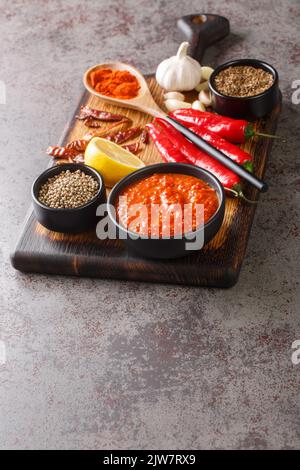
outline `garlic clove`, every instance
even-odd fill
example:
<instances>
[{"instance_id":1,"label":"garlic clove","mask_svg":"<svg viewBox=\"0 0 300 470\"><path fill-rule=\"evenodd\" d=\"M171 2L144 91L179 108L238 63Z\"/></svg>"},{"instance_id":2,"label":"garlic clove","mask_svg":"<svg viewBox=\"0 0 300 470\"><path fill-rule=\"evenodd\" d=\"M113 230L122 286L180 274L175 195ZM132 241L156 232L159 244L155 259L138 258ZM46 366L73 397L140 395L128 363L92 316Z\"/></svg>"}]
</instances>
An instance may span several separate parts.
<instances>
[{"instance_id":1,"label":"garlic clove","mask_svg":"<svg viewBox=\"0 0 300 470\"><path fill-rule=\"evenodd\" d=\"M208 81L204 81L206 82L202 82L197 85L195 89L197 90L195 91L201 92L199 91L205 90L205 91L209 89L208 85Z\"/></svg>"},{"instance_id":2,"label":"garlic clove","mask_svg":"<svg viewBox=\"0 0 300 470\"><path fill-rule=\"evenodd\" d=\"M164 94L164 100L174 99L179 101L183 101L185 100L185 96L181 93L177 92L169 92Z\"/></svg>"},{"instance_id":3,"label":"garlic clove","mask_svg":"<svg viewBox=\"0 0 300 470\"><path fill-rule=\"evenodd\" d=\"M165 101L165 105L169 112L170 111L174 111L178 109L185 108L189 108L191 107L191 103L189 103L174 99L169 99Z\"/></svg>"},{"instance_id":4,"label":"garlic clove","mask_svg":"<svg viewBox=\"0 0 300 470\"><path fill-rule=\"evenodd\" d=\"M211 106L212 103L210 91L201 90L199 94L199 100L205 107Z\"/></svg>"},{"instance_id":5,"label":"garlic clove","mask_svg":"<svg viewBox=\"0 0 300 470\"><path fill-rule=\"evenodd\" d=\"M214 69L208 66L202 66L201 69L202 77L202 81L208 81L210 77L214 70Z\"/></svg>"},{"instance_id":6,"label":"garlic clove","mask_svg":"<svg viewBox=\"0 0 300 470\"><path fill-rule=\"evenodd\" d=\"M200 111L204 111L205 112L206 110L204 105L198 100L197 100L192 103L192 108Z\"/></svg>"}]
</instances>

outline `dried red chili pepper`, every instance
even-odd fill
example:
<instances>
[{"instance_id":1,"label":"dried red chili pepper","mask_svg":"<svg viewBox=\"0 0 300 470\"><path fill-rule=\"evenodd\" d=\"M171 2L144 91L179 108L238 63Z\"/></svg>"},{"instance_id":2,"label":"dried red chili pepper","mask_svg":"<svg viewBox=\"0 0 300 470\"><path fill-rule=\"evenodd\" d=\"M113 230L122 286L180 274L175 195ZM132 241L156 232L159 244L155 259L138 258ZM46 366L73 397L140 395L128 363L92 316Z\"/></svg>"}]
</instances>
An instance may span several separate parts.
<instances>
[{"instance_id":1,"label":"dried red chili pepper","mask_svg":"<svg viewBox=\"0 0 300 470\"><path fill-rule=\"evenodd\" d=\"M77 155L73 157L69 157L69 161L72 163L84 163L84 155L82 154L77 154Z\"/></svg>"},{"instance_id":2,"label":"dried red chili pepper","mask_svg":"<svg viewBox=\"0 0 300 470\"><path fill-rule=\"evenodd\" d=\"M90 117L86 117L83 121L85 126L86 126L90 128L100 128L102 125L102 123L89 116Z\"/></svg>"},{"instance_id":3,"label":"dried red chili pepper","mask_svg":"<svg viewBox=\"0 0 300 470\"><path fill-rule=\"evenodd\" d=\"M84 152L88 144L87 140L83 139L77 139L79 140L75 140L67 144L66 147L68 149L72 149L78 152Z\"/></svg>"},{"instance_id":4,"label":"dried red chili pepper","mask_svg":"<svg viewBox=\"0 0 300 470\"><path fill-rule=\"evenodd\" d=\"M123 148L128 151L134 154L137 154L140 150L140 146L139 142L135 142L135 143L124 145L122 145L122 149Z\"/></svg>"},{"instance_id":5,"label":"dried red chili pepper","mask_svg":"<svg viewBox=\"0 0 300 470\"><path fill-rule=\"evenodd\" d=\"M93 108L91 108L88 106L82 106L80 110L80 114L75 117L80 120L83 120L89 117L103 121L116 121L125 120L123 119L129 120L123 115L110 113L110 112L98 110Z\"/></svg>"},{"instance_id":6,"label":"dried red chili pepper","mask_svg":"<svg viewBox=\"0 0 300 470\"><path fill-rule=\"evenodd\" d=\"M113 135L107 137L107 139L116 143L116 144L120 144L125 142L135 137L141 132L141 128L139 127L133 127L123 131L119 131Z\"/></svg>"},{"instance_id":7,"label":"dried red chili pepper","mask_svg":"<svg viewBox=\"0 0 300 470\"><path fill-rule=\"evenodd\" d=\"M147 145L149 141L149 134L146 128L144 128L141 134L140 139L140 140L143 144Z\"/></svg>"},{"instance_id":8,"label":"dried red chili pepper","mask_svg":"<svg viewBox=\"0 0 300 470\"><path fill-rule=\"evenodd\" d=\"M74 156L76 156L78 153L79 152L71 148L69 148L62 146L49 146L46 151L47 154L56 158L66 158Z\"/></svg>"},{"instance_id":9,"label":"dried red chili pepper","mask_svg":"<svg viewBox=\"0 0 300 470\"><path fill-rule=\"evenodd\" d=\"M91 131L87 133L84 135L83 139L89 141L94 137L104 137L108 139L108 140L112 140L109 135L112 130L122 125L130 123L129 122L129 120L125 120L113 123L109 128L99 130Z\"/></svg>"}]
</instances>

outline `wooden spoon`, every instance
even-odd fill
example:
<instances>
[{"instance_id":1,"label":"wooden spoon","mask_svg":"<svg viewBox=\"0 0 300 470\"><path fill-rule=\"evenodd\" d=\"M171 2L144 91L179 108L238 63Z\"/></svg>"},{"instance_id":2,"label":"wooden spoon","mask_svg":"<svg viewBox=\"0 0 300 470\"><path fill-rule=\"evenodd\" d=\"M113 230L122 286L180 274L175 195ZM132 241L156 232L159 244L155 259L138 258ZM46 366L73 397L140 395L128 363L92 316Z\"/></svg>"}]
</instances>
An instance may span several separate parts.
<instances>
[{"instance_id":1,"label":"wooden spoon","mask_svg":"<svg viewBox=\"0 0 300 470\"><path fill-rule=\"evenodd\" d=\"M148 87L146 80L140 71L134 67L128 64L120 62L110 62L112 63L99 64L88 69L84 75L83 81L85 86L90 93L101 98L101 100L114 105L133 109L144 112L155 117L160 117L166 120L199 148L224 165L224 166L243 178L256 188L263 192L267 191L268 185L263 181L229 158L222 152L218 150L210 144L180 123L176 121L161 110L155 102ZM91 85L90 75L92 71L107 68L118 70L126 70L137 77L140 84L140 89L137 97L130 99L117 99L98 93Z\"/></svg>"},{"instance_id":2,"label":"wooden spoon","mask_svg":"<svg viewBox=\"0 0 300 470\"><path fill-rule=\"evenodd\" d=\"M165 118L166 113L161 110L156 103L153 98L144 77L140 71L134 67L128 64L120 62L113 62L111 63L99 64L88 69L84 75L83 81L86 88L90 93L101 98L101 100L114 105L133 109L144 112L153 116ZM92 71L103 69L109 69L116 70L124 70L128 71L137 78L140 85L139 93L137 97L130 99L118 99L98 93L91 85L90 75Z\"/></svg>"}]
</instances>

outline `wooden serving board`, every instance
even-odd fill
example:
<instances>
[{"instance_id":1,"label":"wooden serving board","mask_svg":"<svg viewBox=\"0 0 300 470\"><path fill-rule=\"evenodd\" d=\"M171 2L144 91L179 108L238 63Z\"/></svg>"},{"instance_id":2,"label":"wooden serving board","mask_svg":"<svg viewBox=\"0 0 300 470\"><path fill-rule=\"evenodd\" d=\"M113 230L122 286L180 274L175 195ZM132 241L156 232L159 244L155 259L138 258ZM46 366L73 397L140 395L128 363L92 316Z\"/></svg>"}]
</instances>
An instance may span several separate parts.
<instances>
[{"instance_id":1,"label":"wooden serving board","mask_svg":"<svg viewBox=\"0 0 300 470\"><path fill-rule=\"evenodd\" d=\"M223 225L213 240L197 253L176 260L158 260L144 259L129 251L121 240L99 240L94 232L84 233L77 235L62 234L49 231L37 223L31 209L11 259L13 266L20 271L119 279L155 282L162 282L200 286L230 287L236 283L245 254L248 239L257 204L248 204L241 200L233 199L228 197ZM63 137L60 145L82 137L88 130L81 121L74 119L81 105L85 105L127 115L133 120L133 125L143 126L153 119L149 116L135 111L104 104L100 99L85 92ZM255 174L262 178L271 149L272 139L249 139L243 148L254 156ZM275 132L281 106L279 102L277 107L267 119L257 121L254 126L262 131L271 133ZM151 142L143 150L138 156L147 164L160 162L161 158ZM154 98L159 106L163 106L162 101L163 92L151 75L147 80ZM250 199L258 199L258 193L254 188L245 185L244 191ZM56 143L46 142L45 146Z\"/></svg>"}]
</instances>

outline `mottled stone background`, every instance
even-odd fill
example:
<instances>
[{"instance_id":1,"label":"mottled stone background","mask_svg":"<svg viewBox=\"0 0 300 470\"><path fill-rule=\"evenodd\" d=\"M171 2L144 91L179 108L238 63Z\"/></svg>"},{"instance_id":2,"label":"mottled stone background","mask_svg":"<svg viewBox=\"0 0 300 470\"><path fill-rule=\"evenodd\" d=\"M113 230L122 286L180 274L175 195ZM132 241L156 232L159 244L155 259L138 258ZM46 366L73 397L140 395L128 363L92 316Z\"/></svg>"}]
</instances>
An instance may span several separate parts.
<instances>
[{"instance_id":1,"label":"mottled stone background","mask_svg":"<svg viewBox=\"0 0 300 470\"><path fill-rule=\"evenodd\" d=\"M192 448L300 448L299 397L300 366L291 363L292 341L300 339L299 316L299 106L291 104L291 82L300 78L300 14L299 1L195 1L188 0L164 1L129 0L121 1L51 1L0 0L0 78L7 86L7 105L0 105L1 198L0 339L6 343L7 363L0 366L0 448ZM9 261L9 252L29 205L31 181L45 168L47 161L43 148L57 141L82 91L81 76L89 65L112 58L132 62L146 72L153 71L160 60L174 53L181 38L176 29L176 18L184 14L204 12L226 15L231 21L232 35L209 51L204 62L212 65L245 56L265 59L278 68L285 103L277 133L286 136L288 143L276 142L266 175L271 189L260 200L245 261L238 284L230 290L220 290L21 274L13 270Z\"/></svg>"}]
</instances>

